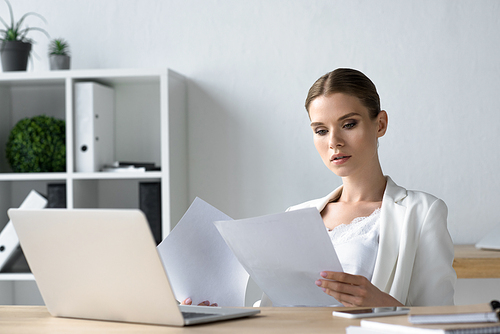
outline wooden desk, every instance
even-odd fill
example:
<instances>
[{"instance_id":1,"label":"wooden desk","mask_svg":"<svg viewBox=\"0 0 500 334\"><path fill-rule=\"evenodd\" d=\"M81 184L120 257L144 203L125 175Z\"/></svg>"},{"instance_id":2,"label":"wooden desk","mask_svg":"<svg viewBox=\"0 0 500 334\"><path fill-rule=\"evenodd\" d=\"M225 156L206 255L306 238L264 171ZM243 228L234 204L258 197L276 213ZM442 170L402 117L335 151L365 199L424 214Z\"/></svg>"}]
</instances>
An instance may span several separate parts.
<instances>
[{"instance_id":1,"label":"wooden desk","mask_svg":"<svg viewBox=\"0 0 500 334\"><path fill-rule=\"evenodd\" d=\"M261 308L261 313L252 317L193 326L179 327L148 325L101 321L62 318L52 317L48 312L45 306L0 306L0 333L21 333L25 334L40 333L115 333L125 334L172 333L208 333L232 333L256 333L260 334L271 333L314 333L345 334L345 328L350 325L359 325L359 320L350 320L331 316L332 308L275 308L271 307Z\"/></svg>"},{"instance_id":2,"label":"wooden desk","mask_svg":"<svg viewBox=\"0 0 500 334\"><path fill-rule=\"evenodd\" d=\"M479 250L473 245L455 245L455 257L453 265L459 279L466 278L500 278L500 251Z\"/></svg>"},{"instance_id":3,"label":"wooden desk","mask_svg":"<svg viewBox=\"0 0 500 334\"><path fill-rule=\"evenodd\" d=\"M63 333L67 334L78 333L118 333L122 334L135 333L182 333L186 334L193 333L232 333L256 333L260 334L273 333L285 333L289 334L300 333L312 333L319 334L323 333L336 334L340 333L345 334L346 326L359 326L360 321L334 317L330 314L334 308L275 308L269 307L261 308L261 313L253 317L185 327L176 327L87 320L51 317L45 306L0 306L0 333L21 333L25 334L36 333ZM447 313L479 311L485 312L490 309L488 304L480 304L465 306L427 307L411 307L411 313L433 313L440 312Z\"/></svg>"}]
</instances>

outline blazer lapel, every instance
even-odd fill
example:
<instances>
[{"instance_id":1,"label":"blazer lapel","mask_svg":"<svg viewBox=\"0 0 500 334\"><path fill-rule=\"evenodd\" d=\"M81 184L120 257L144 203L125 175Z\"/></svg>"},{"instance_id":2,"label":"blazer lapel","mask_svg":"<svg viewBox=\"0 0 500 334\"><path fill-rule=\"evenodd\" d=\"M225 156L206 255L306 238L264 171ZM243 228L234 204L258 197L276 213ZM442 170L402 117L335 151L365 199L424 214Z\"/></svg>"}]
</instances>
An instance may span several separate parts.
<instances>
[{"instance_id":1,"label":"blazer lapel","mask_svg":"<svg viewBox=\"0 0 500 334\"><path fill-rule=\"evenodd\" d=\"M333 200L337 200L340 196L342 192L343 188L342 184L332 192L326 196L318 200L315 204L315 206L318 210L321 213L328 203Z\"/></svg>"},{"instance_id":2,"label":"blazer lapel","mask_svg":"<svg viewBox=\"0 0 500 334\"><path fill-rule=\"evenodd\" d=\"M400 187L393 182L391 178L387 176L387 184L382 203L381 212L379 246L374 271L372 278L372 283L381 290L388 293L391 285L398 256L401 233L405 215L406 209L400 202L407 196L406 189Z\"/></svg>"}]
</instances>

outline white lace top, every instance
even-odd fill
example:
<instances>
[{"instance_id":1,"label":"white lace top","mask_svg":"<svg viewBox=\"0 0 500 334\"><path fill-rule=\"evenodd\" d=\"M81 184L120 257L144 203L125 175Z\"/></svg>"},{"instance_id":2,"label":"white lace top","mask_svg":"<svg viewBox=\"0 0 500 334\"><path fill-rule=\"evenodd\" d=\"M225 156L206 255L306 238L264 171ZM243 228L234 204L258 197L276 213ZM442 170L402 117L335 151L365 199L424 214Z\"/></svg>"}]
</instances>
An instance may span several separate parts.
<instances>
[{"instance_id":1,"label":"white lace top","mask_svg":"<svg viewBox=\"0 0 500 334\"><path fill-rule=\"evenodd\" d=\"M336 227L332 230L327 230L331 239L340 262L345 272L356 275L361 275L371 280L373 274L379 243L379 231L380 209L376 209L369 217L360 217L355 219L349 224L342 224Z\"/></svg>"}]
</instances>

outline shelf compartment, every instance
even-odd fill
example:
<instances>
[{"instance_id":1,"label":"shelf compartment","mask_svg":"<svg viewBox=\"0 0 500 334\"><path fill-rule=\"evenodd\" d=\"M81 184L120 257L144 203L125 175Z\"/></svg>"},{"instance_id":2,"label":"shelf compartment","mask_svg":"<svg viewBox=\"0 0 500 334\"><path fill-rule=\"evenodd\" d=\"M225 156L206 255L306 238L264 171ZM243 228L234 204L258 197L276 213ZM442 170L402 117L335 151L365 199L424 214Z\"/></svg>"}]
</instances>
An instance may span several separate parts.
<instances>
[{"instance_id":1,"label":"shelf compartment","mask_svg":"<svg viewBox=\"0 0 500 334\"><path fill-rule=\"evenodd\" d=\"M73 185L73 195L74 201L73 208L111 208L115 209L124 208L139 208L139 181L134 179L84 179L74 180Z\"/></svg>"},{"instance_id":2,"label":"shelf compartment","mask_svg":"<svg viewBox=\"0 0 500 334\"><path fill-rule=\"evenodd\" d=\"M64 81L52 82L54 81L43 81L41 85L34 84L30 81L23 81L9 86L6 81L0 79L0 155L5 157L5 147L12 128L22 119L27 118L31 118L35 116L44 115L58 119L65 120L65 104L66 100L65 93L65 85ZM0 159L0 172L12 172L11 168L5 159Z\"/></svg>"}]
</instances>

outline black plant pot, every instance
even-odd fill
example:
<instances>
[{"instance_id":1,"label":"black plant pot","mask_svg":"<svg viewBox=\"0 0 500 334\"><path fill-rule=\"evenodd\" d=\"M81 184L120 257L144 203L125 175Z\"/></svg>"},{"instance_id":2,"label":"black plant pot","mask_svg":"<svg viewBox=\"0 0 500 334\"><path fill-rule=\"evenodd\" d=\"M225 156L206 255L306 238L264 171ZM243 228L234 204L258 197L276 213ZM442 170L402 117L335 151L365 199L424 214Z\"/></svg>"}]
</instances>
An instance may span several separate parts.
<instances>
[{"instance_id":1,"label":"black plant pot","mask_svg":"<svg viewBox=\"0 0 500 334\"><path fill-rule=\"evenodd\" d=\"M31 43L27 43L19 41L6 41L1 44L0 49L1 58L2 66L4 72L11 71L26 71L29 55L32 47Z\"/></svg>"}]
</instances>

